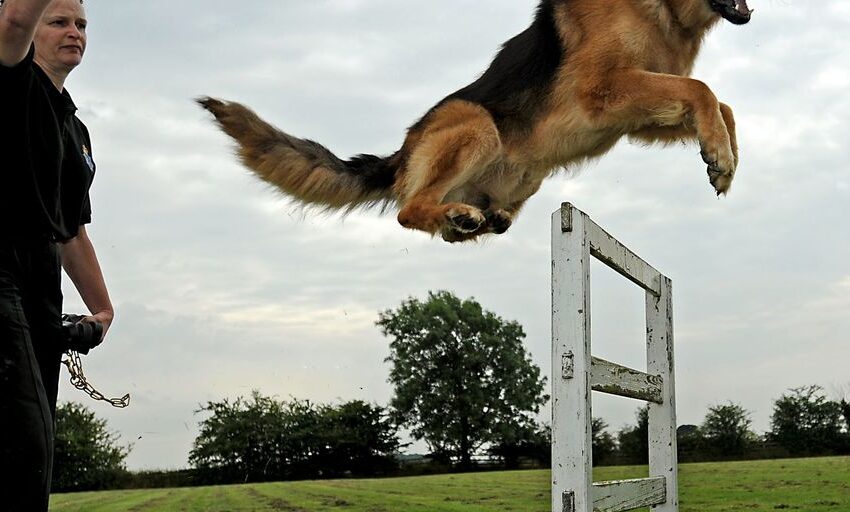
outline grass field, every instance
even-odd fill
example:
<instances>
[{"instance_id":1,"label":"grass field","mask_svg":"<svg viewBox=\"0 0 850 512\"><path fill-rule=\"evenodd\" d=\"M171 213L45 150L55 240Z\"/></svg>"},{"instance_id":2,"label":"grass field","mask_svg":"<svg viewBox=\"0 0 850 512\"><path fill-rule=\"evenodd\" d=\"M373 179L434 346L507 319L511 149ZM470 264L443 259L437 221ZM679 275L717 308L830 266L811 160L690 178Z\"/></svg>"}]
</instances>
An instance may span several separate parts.
<instances>
[{"instance_id":1,"label":"grass field","mask_svg":"<svg viewBox=\"0 0 850 512\"><path fill-rule=\"evenodd\" d=\"M495 472L370 480L347 480L295 482L154 490L122 491L53 495L50 511L108 512L177 511L220 512L229 511L344 512L540 512L549 511L549 471L520 471L516 472ZM804 512L850 512L850 457L720 463L686 464L680 465L680 511L685 512L753 511L794 510ZM598 468L594 480L646 477L646 469L639 467Z\"/></svg>"}]
</instances>

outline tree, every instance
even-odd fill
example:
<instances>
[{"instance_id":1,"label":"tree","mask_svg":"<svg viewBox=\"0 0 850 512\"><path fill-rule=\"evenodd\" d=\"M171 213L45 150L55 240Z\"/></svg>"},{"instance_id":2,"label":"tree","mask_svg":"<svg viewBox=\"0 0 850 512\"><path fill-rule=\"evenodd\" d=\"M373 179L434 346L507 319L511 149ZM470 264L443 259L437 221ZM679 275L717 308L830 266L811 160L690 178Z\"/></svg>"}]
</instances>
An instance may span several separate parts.
<instances>
[{"instance_id":1,"label":"tree","mask_svg":"<svg viewBox=\"0 0 850 512\"><path fill-rule=\"evenodd\" d=\"M618 434L618 440L620 451L627 460L636 464L644 464L648 463L649 442L648 413L648 406L641 406L636 413L637 425L632 427L629 426L622 428Z\"/></svg>"},{"instance_id":2,"label":"tree","mask_svg":"<svg viewBox=\"0 0 850 512\"><path fill-rule=\"evenodd\" d=\"M844 430L847 435L850 436L850 400L848 400L848 395L850 395L850 387L841 386L837 391L838 397L838 403L845 423Z\"/></svg>"},{"instance_id":3,"label":"tree","mask_svg":"<svg viewBox=\"0 0 850 512\"><path fill-rule=\"evenodd\" d=\"M211 415L200 423L201 429L188 460L199 472L200 479L209 483L248 482L355 475L362 476L380 474L395 467L395 457L399 446L395 427L389 420L385 409L356 400L337 406L318 405L303 400L278 401L254 391L249 399L240 397L233 401L209 402L197 412L207 412Z\"/></svg>"},{"instance_id":4,"label":"tree","mask_svg":"<svg viewBox=\"0 0 850 512\"><path fill-rule=\"evenodd\" d=\"M699 426L688 424L677 426L677 454L679 462L694 462L706 459L703 454L706 442L704 435Z\"/></svg>"},{"instance_id":5,"label":"tree","mask_svg":"<svg viewBox=\"0 0 850 512\"><path fill-rule=\"evenodd\" d=\"M384 474L396 468L397 464L395 456L399 448L397 432L385 409L362 401L351 401L336 407L324 406L320 408L321 426L319 440L326 450L319 462L324 476L342 476L346 475L369 476Z\"/></svg>"},{"instance_id":6,"label":"tree","mask_svg":"<svg viewBox=\"0 0 850 512\"><path fill-rule=\"evenodd\" d=\"M210 413L209 417L200 422L200 430L189 456L189 463L198 470L202 480L210 482L263 481L267 475L280 475L283 469L294 462L292 451L283 445L287 440L292 442L298 429L295 418L305 421L312 411L312 405L307 402L295 402L285 405L254 390L249 400L239 396L233 403L227 399L217 402L209 401L196 412ZM286 440L280 438L285 432L290 437Z\"/></svg>"},{"instance_id":7,"label":"tree","mask_svg":"<svg viewBox=\"0 0 850 512\"><path fill-rule=\"evenodd\" d=\"M750 413L739 405L730 402L729 404L710 407L702 425L701 431L711 451L723 456L730 456L743 455L748 448L757 440L757 436L750 430L751 424Z\"/></svg>"},{"instance_id":8,"label":"tree","mask_svg":"<svg viewBox=\"0 0 850 512\"><path fill-rule=\"evenodd\" d=\"M595 466L602 465L608 461L617 449L617 444L613 436L607 431L608 425L605 421L600 418L592 418L591 424L592 426L592 464Z\"/></svg>"},{"instance_id":9,"label":"tree","mask_svg":"<svg viewBox=\"0 0 850 512\"><path fill-rule=\"evenodd\" d=\"M407 299L397 310L381 312L377 323L385 336L392 337L390 356L385 360L392 364L389 380L395 387L395 395L390 404L398 423L409 427L414 438L425 441L436 458L459 460L462 467L470 467L472 454L486 443L509 445L516 443L534 424L533 416L548 398L543 393L545 382L522 345L525 335L518 322L506 322L471 299L462 301L448 291L430 292L427 300Z\"/></svg>"},{"instance_id":10,"label":"tree","mask_svg":"<svg viewBox=\"0 0 850 512\"><path fill-rule=\"evenodd\" d=\"M289 458L292 454L281 446L280 434L289 428L287 433L291 435L296 426L291 424L284 426L285 417L283 405L268 397L262 396L256 389L249 400L239 397L231 403L227 398L217 403L210 401L195 413L206 412L211 415L200 423L200 432L189 455L189 463L197 469L203 480L214 482L261 481L267 473L278 474L281 468L292 462ZM310 404L297 402L289 405L290 416L294 416L295 408L303 408L305 413L311 409Z\"/></svg>"},{"instance_id":11,"label":"tree","mask_svg":"<svg viewBox=\"0 0 850 512\"><path fill-rule=\"evenodd\" d=\"M847 436L842 433L842 412L840 403L828 400L820 386L813 385L792 389L775 401L770 430L767 437L795 454L821 454L846 452L848 448Z\"/></svg>"},{"instance_id":12,"label":"tree","mask_svg":"<svg viewBox=\"0 0 850 512\"><path fill-rule=\"evenodd\" d=\"M110 489L126 471L125 460L130 450L130 446L121 446L117 444L119 436L109 431L106 420L97 418L95 414L80 403L69 402L58 405L56 412L56 427L54 459L54 469L52 477L52 490L58 492Z\"/></svg>"},{"instance_id":13,"label":"tree","mask_svg":"<svg viewBox=\"0 0 850 512\"><path fill-rule=\"evenodd\" d=\"M841 398L839 402L839 406L843 416L845 423L845 432L850 436L850 402L845 398Z\"/></svg>"}]
</instances>

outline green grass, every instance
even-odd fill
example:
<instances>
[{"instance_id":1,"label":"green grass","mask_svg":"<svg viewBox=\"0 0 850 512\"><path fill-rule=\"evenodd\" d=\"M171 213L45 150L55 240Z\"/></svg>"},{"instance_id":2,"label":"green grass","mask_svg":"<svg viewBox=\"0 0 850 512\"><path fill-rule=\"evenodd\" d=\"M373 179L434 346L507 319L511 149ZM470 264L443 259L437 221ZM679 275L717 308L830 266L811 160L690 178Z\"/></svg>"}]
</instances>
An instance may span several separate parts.
<instances>
[{"instance_id":1,"label":"green grass","mask_svg":"<svg viewBox=\"0 0 850 512\"><path fill-rule=\"evenodd\" d=\"M515 472L495 472L370 480L348 480L293 482L190 488L67 494L52 496L50 511L55 512L120 512L175 511L217 512L232 511L337 512L549 512L550 489L548 471L519 471ZM680 465L680 511L685 512L752 511L793 510L804 512L850 512L850 457L699 464ZM646 467L598 468L594 480L646 477Z\"/></svg>"}]
</instances>

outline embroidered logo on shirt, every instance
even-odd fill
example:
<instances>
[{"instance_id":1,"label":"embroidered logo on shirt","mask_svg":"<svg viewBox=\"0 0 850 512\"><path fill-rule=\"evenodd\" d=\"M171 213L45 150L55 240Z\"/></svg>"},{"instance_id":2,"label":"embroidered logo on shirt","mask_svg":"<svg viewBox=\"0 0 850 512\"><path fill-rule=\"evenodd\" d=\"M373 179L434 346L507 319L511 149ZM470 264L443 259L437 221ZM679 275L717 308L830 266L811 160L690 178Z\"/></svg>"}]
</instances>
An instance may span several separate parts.
<instances>
[{"instance_id":1,"label":"embroidered logo on shirt","mask_svg":"<svg viewBox=\"0 0 850 512\"><path fill-rule=\"evenodd\" d=\"M86 145L82 145L82 153L85 160L91 171L94 172L95 169L94 162L90 154L90 152Z\"/></svg>"}]
</instances>

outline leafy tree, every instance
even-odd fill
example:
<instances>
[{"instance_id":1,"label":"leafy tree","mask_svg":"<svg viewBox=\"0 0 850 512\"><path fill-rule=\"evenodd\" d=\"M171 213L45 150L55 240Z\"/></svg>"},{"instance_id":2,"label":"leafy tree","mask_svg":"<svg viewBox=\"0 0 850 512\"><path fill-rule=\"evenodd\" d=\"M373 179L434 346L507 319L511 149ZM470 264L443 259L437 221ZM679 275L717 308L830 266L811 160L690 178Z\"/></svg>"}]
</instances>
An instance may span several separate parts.
<instances>
[{"instance_id":1,"label":"leafy tree","mask_svg":"<svg viewBox=\"0 0 850 512\"><path fill-rule=\"evenodd\" d=\"M188 461L198 470L202 480L210 482L246 482L339 476L351 474L362 475L375 475L394 467L398 443L395 427L389 422L387 413L383 408L358 401L349 402L336 407L316 405L308 401L294 400L283 402L262 395L255 390L249 399L240 397L233 401L209 402L199 410L211 415L200 423L201 428Z\"/></svg>"},{"instance_id":2,"label":"leafy tree","mask_svg":"<svg viewBox=\"0 0 850 512\"><path fill-rule=\"evenodd\" d=\"M282 404L268 397L264 397L254 390L249 401L239 396L232 404L227 398L218 403L210 401L195 412L207 412L211 415L200 423L200 430L189 457L189 462L207 479L211 479L213 474L217 477L214 481L226 482L241 481L261 481L266 474L277 473L290 462L290 451L281 446L285 441L279 438L288 426L288 434L292 434L295 426L291 424L283 425L286 418ZM289 405L289 416L304 416L311 408L309 403L297 402ZM305 409L305 414L297 415L292 410L299 407Z\"/></svg>"},{"instance_id":3,"label":"leafy tree","mask_svg":"<svg viewBox=\"0 0 850 512\"><path fill-rule=\"evenodd\" d=\"M119 478L126 473L125 460L131 447L117 445L119 435L109 431L106 420L97 418L95 414L80 403L67 402L58 405L56 413L56 427L54 461L54 469L52 477L52 490L60 492L107 489L113 487Z\"/></svg>"},{"instance_id":4,"label":"leafy tree","mask_svg":"<svg viewBox=\"0 0 850 512\"><path fill-rule=\"evenodd\" d=\"M721 405L710 407L702 425L701 431L711 451L723 456L743 455L746 451L757 439L757 435L750 430L751 424L750 413L739 405L731 403L727 405Z\"/></svg>"},{"instance_id":5,"label":"leafy tree","mask_svg":"<svg viewBox=\"0 0 850 512\"><path fill-rule=\"evenodd\" d=\"M850 434L850 402L845 398L841 398L838 403L841 411L845 422L845 433Z\"/></svg>"},{"instance_id":6,"label":"leafy tree","mask_svg":"<svg viewBox=\"0 0 850 512\"><path fill-rule=\"evenodd\" d=\"M680 425L677 429L677 439L678 457L680 462L702 460L701 456L705 445L705 437L699 426L686 424Z\"/></svg>"},{"instance_id":7,"label":"leafy tree","mask_svg":"<svg viewBox=\"0 0 850 512\"><path fill-rule=\"evenodd\" d=\"M600 418L592 418L592 463L594 466L601 465L609 461L611 457L617 450L617 444L613 436L607 431L608 425L605 421Z\"/></svg>"},{"instance_id":8,"label":"leafy tree","mask_svg":"<svg viewBox=\"0 0 850 512\"><path fill-rule=\"evenodd\" d=\"M522 345L525 335L519 323L505 321L471 299L462 301L448 291L430 292L427 300L423 302L413 298L404 301L398 309L381 312L378 323L384 335L394 338L390 344L391 354L386 360L392 364L389 380L396 390L390 405L398 422L409 427L414 438L425 441L436 458L459 460L463 467L471 466L471 455L486 443L508 446L517 443L534 424L533 416L548 398L543 393L545 382Z\"/></svg>"},{"instance_id":9,"label":"leafy tree","mask_svg":"<svg viewBox=\"0 0 850 512\"><path fill-rule=\"evenodd\" d=\"M847 435L850 436L850 400L848 400L848 395L850 395L850 387L841 386L837 391L838 395L838 403L845 423L844 430Z\"/></svg>"},{"instance_id":10,"label":"leafy tree","mask_svg":"<svg viewBox=\"0 0 850 512\"><path fill-rule=\"evenodd\" d=\"M812 385L792 389L775 401L770 430L767 437L795 454L819 454L844 452L848 450L847 436L842 433L842 412L840 403L828 400L820 386Z\"/></svg>"},{"instance_id":11,"label":"leafy tree","mask_svg":"<svg viewBox=\"0 0 850 512\"><path fill-rule=\"evenodd\" d=\"M394 455L398 452L399 444L396 429L384 408L371 405L362 401L351 401L336 407L325 406L320 409L322 424L319 439L324 449L323 458L319 460L323 474L331 476L384 474L395 468L397 464Z\"/></svg>"},{"instance_id":12,"label":"leafy tree","mask_svg":"<svg viewBox=\"0 0 850 512\"><path fill-rule=\"evenodd\" d=\"M620 451L627 460L636 464L644 464L648 463L648 457L649 447L648 440L649 436L648 419L648 406L641 406L636 413L637 425L624 427L618 434L618 440Z\"/></svg>"}]
</instances>

